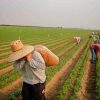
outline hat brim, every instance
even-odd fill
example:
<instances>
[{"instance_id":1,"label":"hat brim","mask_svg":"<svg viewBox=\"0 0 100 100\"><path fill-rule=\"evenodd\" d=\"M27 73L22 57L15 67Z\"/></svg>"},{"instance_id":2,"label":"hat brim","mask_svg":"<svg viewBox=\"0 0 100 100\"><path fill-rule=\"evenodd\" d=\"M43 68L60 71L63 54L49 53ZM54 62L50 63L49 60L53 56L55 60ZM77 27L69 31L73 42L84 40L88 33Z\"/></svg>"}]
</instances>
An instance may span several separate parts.
<instances>
[{"instance_id":1,"label":"hat brim","mask_svg":"<svg viewBox=\"0 0 100 100\"><path fill-rule=\"evenodd\" d=\"M24 57L28 54L34 50L34 46L29 45L25 45L23 48L23 49L17 51L12 53L13 54L9 54L11 55L8 57L8 62L12 62L20 59Z\"/></svg>"}]
</instances>

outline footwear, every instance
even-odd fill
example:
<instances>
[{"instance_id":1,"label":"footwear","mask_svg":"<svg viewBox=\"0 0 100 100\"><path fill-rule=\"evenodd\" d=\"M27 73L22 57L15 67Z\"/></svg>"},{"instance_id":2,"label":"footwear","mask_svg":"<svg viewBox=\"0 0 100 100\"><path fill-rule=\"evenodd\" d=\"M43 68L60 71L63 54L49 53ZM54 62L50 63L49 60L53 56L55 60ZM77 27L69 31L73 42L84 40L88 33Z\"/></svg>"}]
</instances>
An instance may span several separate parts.
<instances>
[{"instance_id":1,"label":"footwear","mask_svg":"<svg viewBox=\"0 0 100 100\"><path fill-rule=\"evenodd\" d=\"M91 60L91 63L96 64L96 61L95 60Z\"/></svg>"},{"instance_id":2,"label":"footwear","mask_svg":"<svg viewBox=\"0 0 100 100\"><path fill-rule=\"evenodd\" d=\"M96 61L98 61L98 58L96 58Z\"/></svg>"}]
</instances>

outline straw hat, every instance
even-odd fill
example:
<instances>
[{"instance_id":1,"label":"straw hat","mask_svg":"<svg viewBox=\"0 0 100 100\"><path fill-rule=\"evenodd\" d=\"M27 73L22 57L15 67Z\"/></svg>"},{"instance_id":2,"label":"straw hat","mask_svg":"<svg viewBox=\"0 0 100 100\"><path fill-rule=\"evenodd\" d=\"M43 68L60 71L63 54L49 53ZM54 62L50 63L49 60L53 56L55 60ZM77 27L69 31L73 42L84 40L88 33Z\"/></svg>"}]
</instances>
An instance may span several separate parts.
<instances>
[{"instance_id":1,"label":"straw hat","mask_svg":"<svg viewBox=\"0 0 100 100\"><path fill-rule=\"evenodd\" d=\"M9 56L8 58L8 62L10 62L18 60L24 57L28 54L34 50L34 47L30 45L23 45L23 44L20 40L16 40L12 42L11 41L11 46L10 44L12 52Z\"/></svg>"}]
</instances>

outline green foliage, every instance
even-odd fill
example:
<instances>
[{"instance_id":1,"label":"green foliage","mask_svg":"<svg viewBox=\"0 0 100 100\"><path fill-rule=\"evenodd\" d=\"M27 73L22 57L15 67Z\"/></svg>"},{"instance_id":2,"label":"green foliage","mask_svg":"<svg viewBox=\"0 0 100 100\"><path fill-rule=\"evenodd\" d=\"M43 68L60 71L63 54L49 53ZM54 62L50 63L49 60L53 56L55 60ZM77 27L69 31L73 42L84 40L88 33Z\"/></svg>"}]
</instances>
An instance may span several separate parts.
<instances>
[{"instance_id":1,"label":"green foliage","mask_svg":"<svg viewBox=\"0 0 100 100\"><path fill-rule=\"evenodd\" d=\"M99 56L98 62L96 66L96 70L97 74L96 82L97 84L96 85L97 97L96 96L97 100L99 100L100 98L100 58Z\"/></svg>"},{"instance_id":2,"label":"green foliage","mask_svg":"<svg viewBox=\"0 0 100 100\"><path fill-rule=\"evenodd\" d=\"M92 31L88 30L83 30L65 29L61 28L63 29L57 28L53 28L39 27L32 27L18 26L0 26L0 40L4 41L8 41L18 39L19 37L23 40L31 38L44 38L48 37L49 34L51 38L56 38L54 37L59 38L60 38L64 36L66 37L71 35L72 33L72 36L79 35L81 36L82 34L84 37L84 34L88 34Z\"/></svg>"},{"instance_id":3,"label":"green foliage","mask_svg":"<svg viewBox=\"0 0 100 100\"><path fill-rule=\"evenodd\" d=\"M0 26L0 48L5 48L10 46L3 46L5 45L9 45L9 41L10 41L21 38L21 39L24 43L33 44L31 45L39 44L43 44L50 48L51 49L57 46L58 45L60 45L60 42L59 44L55 44L58 40L62 39L64 40L68 40L68 42L72 41L74 36L81 36L82 38L82 39L81 43L76 45L74 48L67 52L60 58L60 62L58 66L54 67L50 67L46 68L47 77L47 81L49 81L56 73L56 72L60 71L61 67L65 65L67 61L71 59L71 58L79 48L83 45L86 40L86 39L89 35L91 31L92 30L81 30L71 29L55 28L38 27L30 27L20 26ZM0 88L2 88L8 85L12 82L14 81L21 76L21 73L18 72L14 70L10 72L5 74L0 77ZM69 43L71 44L66 44L61 47L58 48L53 51L55 54L59 54L61 52L65 50L73 44L74 43ZM18 93L19 96L21 94L20 90L16 92L15 92L9 96L9 100L15 100ZM2 69L11 65L12 64L6 64L2 63L4 64L0 64L0 69ZM2 53L10 51L9 49L7 50L0 50L0 53ZM69 83L74 79L72 78L70 78ZM73 75L77 74L76 73L75 71ZM1 59L4 57L0 57ZM67 87L69 86L67 85L66 85ZM62 91L65 92L65 90ZM6 55L5 57L7 57ZM3 81L4 80L6 81ZM4 82L1 82L2 81Z\"/></svg>"},{"instance_id":4,"label":"green foliage","mask_svg":"<svg viewBox=\"0 0 100 100\"><path fill-rule=\"evenodd\" d=\"M8 100L16 100L16 96L17 97L21 95L21 89L19 89L14 92L8 95Z\"/></svg>"},{"instance_id":5,"label":"green foliage","mask_svg":"<svg viewBox=\"0 0 100 100\"><path fill-rule=\"evenodd\" d=\"M63 85L59 91L57 96L57 100L63 100L64 96L66 96L66 95L69 91L70 88L74 87L74 89L72 93L71 94L70 100L76 100L76 94L78 91L80 87L80 81L83 75L84 69L84 67L87 61L88 57L89 48L89 44L88 43L87 47L83 52L79 60L78 61L78 62L75 66L71 72L69 76L66 80ZM91 41L90 42L91 44Z\"/></svg>"},{"instance_id":6,"label":"green foliage","mask_svg":"<svg viewBox=\"0 0 100 100\"><path fill-rule=\"evenodd\" d=\"M8 85L13 81L15 81L18 77L19 79L19 76L23 75L19 72L15 70L14 70L10 71L10 72L5 74L0 77L0 89Z\"/></svg>"}]
</instances>

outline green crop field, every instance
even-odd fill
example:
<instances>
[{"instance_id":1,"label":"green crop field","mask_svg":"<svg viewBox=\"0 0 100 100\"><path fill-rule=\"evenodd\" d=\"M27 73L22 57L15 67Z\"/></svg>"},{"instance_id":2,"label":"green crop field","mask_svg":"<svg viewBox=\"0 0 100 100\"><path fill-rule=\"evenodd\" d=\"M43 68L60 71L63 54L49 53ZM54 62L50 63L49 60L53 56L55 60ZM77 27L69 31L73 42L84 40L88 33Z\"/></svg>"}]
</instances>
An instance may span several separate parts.
<instances>
[{"instance_id":1,"label":"green crop field","mask_svg":"<svg viewBox=\"0 0 100 100\"><path fill-rule=\"evenodd\" d=\"M55 100L54 97L57 100L78 100L76 99L83 95L79 95L80 91L82 91L83 86L81 83L85 76L85 71L86 73L89 68L91 69L90 58L90 51L89 46L93 43L93 39L88 37L92 31L96 32L100 32L100 31L96 30L75 29L71 29L54 27L46 27L18 26L0 26L0 100L21 100L21 96L22 78L22 74L20 71L16 71L13 67L12 64L14 63L8 63L7 60L8 57L11 52L10 43L16 39L20 39L24 42L22 43L33 45L33 46L39 44L45 45L47 47L54 53L59 57L60 61L58 65L49 67L46 67L46 73L47 77L46 82L46 98L50 97L49 94L51 94L51 98L48 99L53 100ZM96 67L95 72L96 70L97 76L95 76L97 80L95 80L96 84L95 88L97 95L94 96L99 100L100 96L99 94L100 92L100 84L99 86L100 80L100 68L99 66L100 56L99 59L95 67ZM81 36L81 41L78 45L75 41L73 37L75 37L76 36ZM50 90L49 86L51 86L53 89ZM88 67L88 63L90 64Z\"/></svg>"},{"instance_id":2,"label":"green crop field","mask_svg":"<svg viewBox=\"0 0 100 100\"><path fill-rule=\"evenodd\" d=\"M19 26L21 27L17 26L0 26L0 40L3 41L10 41L16 39L20 38L19 37L23 40L26 40L32 38L48 38L46 37L50 36L50 38L61 38L65 36L65 37L70 36L81 35L79 36L83 35L81 36L85 35L84 36L89 34L91 31L89 30L83 30L79 29L81 30L74 29L70 29L56 28L50 28L36 27L27 27Z\"/></svg>"}]
</instances>

